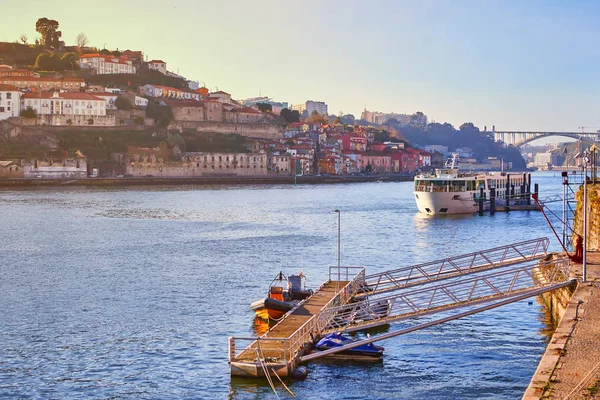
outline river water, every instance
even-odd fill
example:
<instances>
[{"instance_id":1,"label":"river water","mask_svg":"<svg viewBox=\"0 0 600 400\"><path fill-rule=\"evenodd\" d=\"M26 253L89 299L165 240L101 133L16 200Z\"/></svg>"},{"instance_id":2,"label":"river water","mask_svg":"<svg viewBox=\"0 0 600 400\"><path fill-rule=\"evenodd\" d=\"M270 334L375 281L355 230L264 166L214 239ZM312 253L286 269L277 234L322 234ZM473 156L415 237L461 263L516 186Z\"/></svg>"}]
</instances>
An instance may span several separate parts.
<instances>
[{"instance_id":1,"label":"river water","mask_svg":"<svg viewBox=\"0 0 600 400\"><path fill-rule=\"evenodd\" d=\"M327 278L327 266L337 265L337 209L341 210L342 265L364 266L371 273L544 236L550 237L553 251L559 247L540 212L519 212L434 218L417 213L410 183L364 183L340 185L203 187L85 188L0 191L0 398L251 399L276 399L269 386L257 381L230 378L227 357L227 336L248 336L256 333L249 303L264 296L271 279L281 270L288 274L303 271L313 289ZM306 381L290 382L290 388L300 399L463 399L520 399L548 342L548 327L542 307L533 299L381 342L386 349L382 363L368 364L311 363ZM561 193L560 174L536 173L533 181L539 183L541 196ZM279 387L280 397L290 397Z\"/></svg>"}]
</instances>

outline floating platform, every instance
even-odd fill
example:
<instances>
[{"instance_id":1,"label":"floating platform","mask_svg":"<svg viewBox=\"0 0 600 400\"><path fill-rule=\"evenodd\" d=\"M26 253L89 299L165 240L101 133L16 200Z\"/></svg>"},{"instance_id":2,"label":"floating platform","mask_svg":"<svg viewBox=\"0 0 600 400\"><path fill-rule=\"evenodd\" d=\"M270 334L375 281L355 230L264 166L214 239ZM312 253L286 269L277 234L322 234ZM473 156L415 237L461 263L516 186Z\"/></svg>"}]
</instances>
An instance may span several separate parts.
<instances>
[{"instance_id":1,"label":"floating platform","mask_svg":"<svg viewBox=\"0 0 600 400\"><path fill-rule=\"evenodd\" d=\"M308 353L313 347L314 340L313 333L330 321L319 317L325 309L347 304L363 286L365 273L363 268L349 267L343 267L344 272L340 281L330 279L322 285L310 296L289 312L274 326L267 332L259 338L229 338L229 362L232 376L257 377L263 377L267 375L292 376L301 356ZM248 342L247 346L239 352L237 348L240 342ZM330 272L330 276L337 275Z\"/></svg>"}]
</instances>

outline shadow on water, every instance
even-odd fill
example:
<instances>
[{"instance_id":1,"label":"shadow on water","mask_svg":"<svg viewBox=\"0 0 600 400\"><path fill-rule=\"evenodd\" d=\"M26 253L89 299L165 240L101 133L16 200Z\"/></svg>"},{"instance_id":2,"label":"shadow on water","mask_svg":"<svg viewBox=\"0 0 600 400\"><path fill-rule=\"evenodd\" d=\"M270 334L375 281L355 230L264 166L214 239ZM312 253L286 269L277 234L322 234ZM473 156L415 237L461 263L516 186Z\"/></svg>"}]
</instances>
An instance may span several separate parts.
<instances>
[{"instance_id":1,"label":"shadow on water","mask_svg":"<svg viewBox=\"0 0 600 400\"><path fill-rule=\"evenodd\" d=\"M541 296L537 296L536 300L541 306L541 312L539 315L538 320L543 324L539 331L543 337L545 342L549 343L557 327L559 322L552 314Z\"/></svg>"}]
</instances>

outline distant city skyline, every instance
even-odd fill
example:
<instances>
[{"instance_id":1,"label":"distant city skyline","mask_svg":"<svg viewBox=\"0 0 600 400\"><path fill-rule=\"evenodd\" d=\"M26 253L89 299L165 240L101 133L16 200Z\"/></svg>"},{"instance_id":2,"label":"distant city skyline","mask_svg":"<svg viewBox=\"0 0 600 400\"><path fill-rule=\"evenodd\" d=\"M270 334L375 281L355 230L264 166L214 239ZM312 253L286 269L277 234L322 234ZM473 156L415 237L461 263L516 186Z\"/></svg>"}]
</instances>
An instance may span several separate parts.
<instances>
[{"instance_id":1,"label":"distant city skyline","mask_svg":"<svg viewBox=\"0 0 600 400\"><path fill-rule=\"evenodd\" d=\"M600 3L584 1L561 2L557 1L378 1L370 3L355 1L310 1L291 3L261 0L218 2L177 1L166 3L150 0L91 2L81 9L81 2L32 0L26 3L15 3L3 9L3 23L0 27L0 40L13 42L26 33L30 43L36 41L35 22L40 16L58 20L66 44L73 44L80 31L89 37L91 45L100 48L142 50L149 58L165 60L169 70L227 92L237 99L266 95L278 101L296 104L311 100L326 102L331 115L341 111L359 118L363 110L412 114L420 110L434 121L451 123L457 128L464 122L472 122L482 129L494 125L499 129L575 131L584 126L587 132L600 129L597 68L600 60L600 28L597 23Z\"/></svg>"}]
</instances>

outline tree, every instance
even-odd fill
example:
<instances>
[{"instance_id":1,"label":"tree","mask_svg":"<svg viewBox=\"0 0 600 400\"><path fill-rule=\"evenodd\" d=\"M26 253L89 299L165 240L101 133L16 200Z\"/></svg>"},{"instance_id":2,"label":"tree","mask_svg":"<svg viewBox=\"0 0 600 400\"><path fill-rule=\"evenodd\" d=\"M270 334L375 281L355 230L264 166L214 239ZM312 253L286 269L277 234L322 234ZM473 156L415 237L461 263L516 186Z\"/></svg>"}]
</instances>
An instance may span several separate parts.
<instances>
[{"instance_id":1,"label":"tree","mask_svg":"<svg viewBox=\"0 0 600 400\"><path fill-rule=\"evenodd\" d=\"M34 69L38 70L47 70L50 64L50 58L48 54L46 53L41 53L37 56L36 60Z\"/></svg>"},{"instance_id":2,"label":"tree","mask_svg":"<svg viewBox=\"0 0 600 400\"><path fill-rule=\"evenodd\" d=\"M37 117L37 113L35 109L34 109L30 106L29 105L26 109L21 111L20 115L25 118L28 119L33 119Z\"/></svg>"},{"instance_id":3,"label":"tree","mask_svg":"<svg viewBox=\"0 0 600 400\"><path fill-rule=\"evenodd\" d=\"M42 43L48 47L55 49L59 47L59 40L62 35L62 32L58 30L59 24L56 20L52 20L45 18L39 18L36 23L36 31L42 35Z\"/></svg>"},{"instance_id":4,"label":"tree","mask_svg":"<svg viewBox=\"0 0 600 400\"><path fill-rule=\"evenodd\" d=\"M134 123L138 125L143 125L144 123L144 118L140 116L138 116L134 118Z\"/></svg>"},{"instance_id":5,"label":"tree","mask_svg":"<svg viewBox=\"0 0 600 400\"><path fill-rule=\"evenodd\" d=\"M287 108L283 108L280 113L280 116L285 119L286 122L289 123L299 122L300 120L300 115L298 111L296 110L292 111Z\"/></svg>"},{"instance_id":6,"label":"tree","mask_svg":"<svg viewBox=\"0 0 600 400\"><path fill-rule=\"evenodd\" d=\"M460 131L463 132L472 132L474 131L479 132L479 128L478 128L471 122L464 122L459 128Z\"/></svg>"},{"instance_id":7,"label":"tree","mask_svg":"<svg viewBox=\"0 0 600 400\"><path fill-rule=\"evenodd\" d=\"M333 119L333 124L342 124L341 118L338 116L339 117L335 117L334 121Z\"/></svg>"},{"instance_id":8,"label":"tree","mask_svg":"<svg viewBox=\"0 0 600 400\"><path fill-rule=\"evenodd\" d=\"M267 103L259 103L257 104L256 104L258 108L261 112L272 112L272 105Z\"/></svg>"},{"instance_id":9,"label":"tree","mask_svg":"<svg viewBox=\"0 0 600 400\"><path fill-rule=\"evenodd\" d=\"M133 106L130 100L122 96L118 96L116 100L115 101L115 107L119 110L129 110L133 109Z\"/></svg>"},{"instance_id":10,"label":"tree","mask_svg":"<svg viewBox=\"0 0 600 400\"><path fill-rule=\"evenodd\" d=\"M154 119L155 123L160 126L166 127L174 119L173 116L171 107L159 105L158 103L149 100L146 110L146 116Z\"/></svg>"},{"instance_id":11,"label":"tree","mask_svg":"<svg viewBox=\"0 0 600 400\"><path fill-rule=\"evenodd\" d=\"M25 34L21 34L20 36L20 40L23 44L27 44L28 39L26 35Z\"/></svg>"},{"instance_id":12,"label":"tree","mask_svg":"<svg viewBox=\"0 0 600 400\"><path fill-rule=\"evenodd\" d=\"M79 33L76 38L76 44L78 48L86 47L89 41L87 36L83 33Z\"/></svg>"},{"instance_id":13,"label":"tree","mask_svg":"<svg viewBox=\"0 0 600 400\"><path fill-rule=\"evenodd\" d=\"M78 61L78 57L76 53L72 52L68 52L63 55L60 60L61 62L62 69L67 70L74 70L79 69L79 66L77 62Z\"/></svg>"},{"instance_id":14,"label":"tree","mask_svg":"<svg viewBox=\"0 0 600 400\"><path fill-rule=\"evenodd\" d=\"M320 115L316 110L312 112L310 118L309 117L309 122L314 123L327 124L327 118L321 115Z\"/></svg>"},{"instance_id":15,"label":"tree","mask_svg":"<svg viewBox=\"0 0 600 400\"><path fill-rule=\"evenodd\" d=\"M88 125L90 125L90 126L94 124L94 122L93 118L90 117L87 121Z\"/></svg>"},{"instance_id":16,"label":"tree","mask_svg":"<svg viewBox=\"0 0 600 400\"><path fill-rule=\"evenodd\" d=\"M423 112L419 111L416 112L416 113L411 116L410 123L411 125L420 126L425 126L426 124L426 117Z\"/></svg>"},{"instance_id":17,"label":"tree","mask_svg":"<svg viewBox=\"0 0 600 400\"><path fill-rule=\"evenodd\" d=\"M69 119L66 121L69 126L71 126L73 123L74 122L70 119Z\"/></svg>"}]
</instances>

